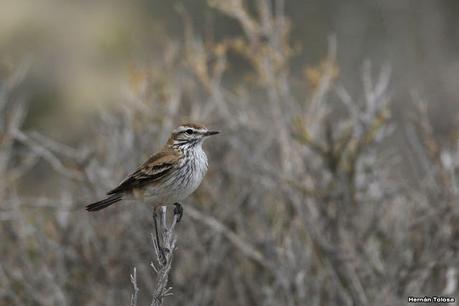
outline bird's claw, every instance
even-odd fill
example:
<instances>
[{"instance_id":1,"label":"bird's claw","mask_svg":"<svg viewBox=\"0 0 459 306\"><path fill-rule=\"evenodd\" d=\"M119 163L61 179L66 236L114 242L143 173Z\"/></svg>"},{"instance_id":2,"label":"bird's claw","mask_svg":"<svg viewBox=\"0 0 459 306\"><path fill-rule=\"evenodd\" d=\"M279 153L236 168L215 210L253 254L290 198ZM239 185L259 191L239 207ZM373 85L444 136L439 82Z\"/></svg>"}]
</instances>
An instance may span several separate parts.
<instances>
[{"instance_id":1,"label":"bird's claw","mask_svg":"<svg viewBox=\"0 0 459 306\"><path fill-rule=\"evenodd\" d=\"M177 223L180 222L181 219L183 215L183 208L181 204L179 203L174 203L175 206L174 211L174 216L177 215L178 215L177 219Z\"/></svg>"}]
</instances>

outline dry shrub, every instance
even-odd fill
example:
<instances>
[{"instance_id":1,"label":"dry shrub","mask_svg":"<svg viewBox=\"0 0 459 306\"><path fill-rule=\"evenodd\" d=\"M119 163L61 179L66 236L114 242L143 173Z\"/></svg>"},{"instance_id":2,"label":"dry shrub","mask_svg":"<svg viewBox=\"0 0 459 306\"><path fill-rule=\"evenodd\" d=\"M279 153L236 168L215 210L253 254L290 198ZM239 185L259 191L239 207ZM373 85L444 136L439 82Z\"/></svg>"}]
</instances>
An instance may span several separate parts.
<instances>
[{"instance_id":1,"label":"dry shrub","mask_svg":"<svg viewBox=\"0 0 459 306\"><path fill-rule=\"evenodd\" d=\"M389 86L390 70L384 66L379 72L368 63L363 65L361 95L354 97L341 85L335 40L330 37L329 52L316 67L306 67L304 76L292 75L289 68L294 51L289 41L290 24L283 13L282 1L257 1L256 15L249 13L243 1L210 1L210 6L240 23L242 35L217 42L202 41L194 32L184 12L184 20L188 24L184 42L170 41L164 52L164 58L150 66L132 70L125 101L115 109L100 114L93 133L76 148L57 143L36 131L21 129L26 107L20 95L22 70L1 81L0 169L1 173L0 248L0 305L111 305L128 304L131 291L129 275L135 265L138 290L134 304L143 305L150 302L157 276L148 264L153 259L151 208L144 206L117 205L94 215L84 211L84 204L100 197L152 152L159 149L176 123L185 117L204 122L223 131L221 137L206 145L211 167L201 187L184 205L184 220L176 226L177 244L169 280L173 295L165 298L169 305L395 305L405 301L408 295L457 294L458 188L456 180L459 162L457 138L447 145L437 143L423 108L405 125L397 125L391 120ZM38 161L45 161L49 171L59 174L58 196L29 197L17 192L21 178L31 172ZM398 170L404 149L411 152L412 161L418 165L421 179L410 185ZM249 65L245 75L225 86L224 78L231 64L228 57L231 52L245 59ZM404 133L407 147L395 146L390 133ZM415 96L413 110L420 99Z\"/></svg>"}]
</instances>

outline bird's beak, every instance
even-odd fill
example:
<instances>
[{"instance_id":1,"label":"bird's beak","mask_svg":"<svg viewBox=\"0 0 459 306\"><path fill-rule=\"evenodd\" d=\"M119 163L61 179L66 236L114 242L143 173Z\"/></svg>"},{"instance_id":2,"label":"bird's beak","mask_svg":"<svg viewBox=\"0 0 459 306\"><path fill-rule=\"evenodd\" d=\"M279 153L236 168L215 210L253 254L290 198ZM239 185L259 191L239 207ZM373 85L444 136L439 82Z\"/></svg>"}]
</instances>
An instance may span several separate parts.
<instances>
[{"instance_id":1,"label":"bird's beak","mask_svg":"<svg viewBox=\"0 0 459 306\"><path fill-rule=\"evenodd\" d=\"M221 133L218 131L214 131L210 130L206 132L205 131L204 136L208 137L207 136L215 135Z\"/></svg>"}]
</instances>

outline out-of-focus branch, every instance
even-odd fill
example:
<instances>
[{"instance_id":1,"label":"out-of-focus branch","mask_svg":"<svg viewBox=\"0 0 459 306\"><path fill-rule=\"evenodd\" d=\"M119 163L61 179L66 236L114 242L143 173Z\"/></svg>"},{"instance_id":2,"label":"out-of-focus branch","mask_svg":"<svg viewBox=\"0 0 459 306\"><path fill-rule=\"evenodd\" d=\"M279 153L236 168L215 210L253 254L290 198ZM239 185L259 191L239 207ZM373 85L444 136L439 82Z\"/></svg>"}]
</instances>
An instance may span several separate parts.
<instances>
[{"instance_id":1,"label":"out-of-focus branch","mask_svg":"<svg viewBox=\"0 0 459 306\"><path fill-rule=\"evenodd\" d=\"M81 173L64 165L60 158L55 155L52 150L49 149L42 144L39 143L21 131L16 129L12 132L15 139L27 146L36 154L41 157L45 160L51 165L53 169L65 176L71 179L82 180L82 176Z\"/></svg>"},{"instance_id":2,"label":"out-of-focus branch","mask_svg":"<svg viewBox=\"0 0 459 306\"><path fill-rule=\"evenodd\" d=\"M261 252L256 249L250 244L244 240L239 236L219 221L213 217L205 215L192 207L187 207L187 213L194 219L211 228L215 231L222 234L247 257L257 262L262 266L271 270L272 268L269 264L269 262Z\"/></svg>"}]
</instances>

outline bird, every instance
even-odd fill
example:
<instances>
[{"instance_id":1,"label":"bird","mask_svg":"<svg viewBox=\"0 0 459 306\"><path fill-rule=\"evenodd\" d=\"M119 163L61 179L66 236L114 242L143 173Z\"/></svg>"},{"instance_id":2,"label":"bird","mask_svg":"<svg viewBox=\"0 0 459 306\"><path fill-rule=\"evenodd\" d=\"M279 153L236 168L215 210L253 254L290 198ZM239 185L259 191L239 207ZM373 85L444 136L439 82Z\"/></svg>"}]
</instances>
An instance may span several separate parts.
<instances>
[{"instance_id":1,"label":"bird","mask_svg":"<svg viewBox=\"0 0 459 306\"><path fill-rule=\"evenodd\" d=\"M207 156L202 147L204 140L213 135L219 134L219 131L209 129L198 123L188 122L180 125L173 130L165 146L157 153L150 157L116 187L108 192L106 198L86 206L86 210L92 212L101 210L119 202L136 200L148 203L153 206L153 213L156 229L156 209L161 206L175 205L174 215L178 215L177 222L182 218L183 212L181 202L196 190L202 181L207 171L208 165Z\"/></svg>"}]
</instances>

